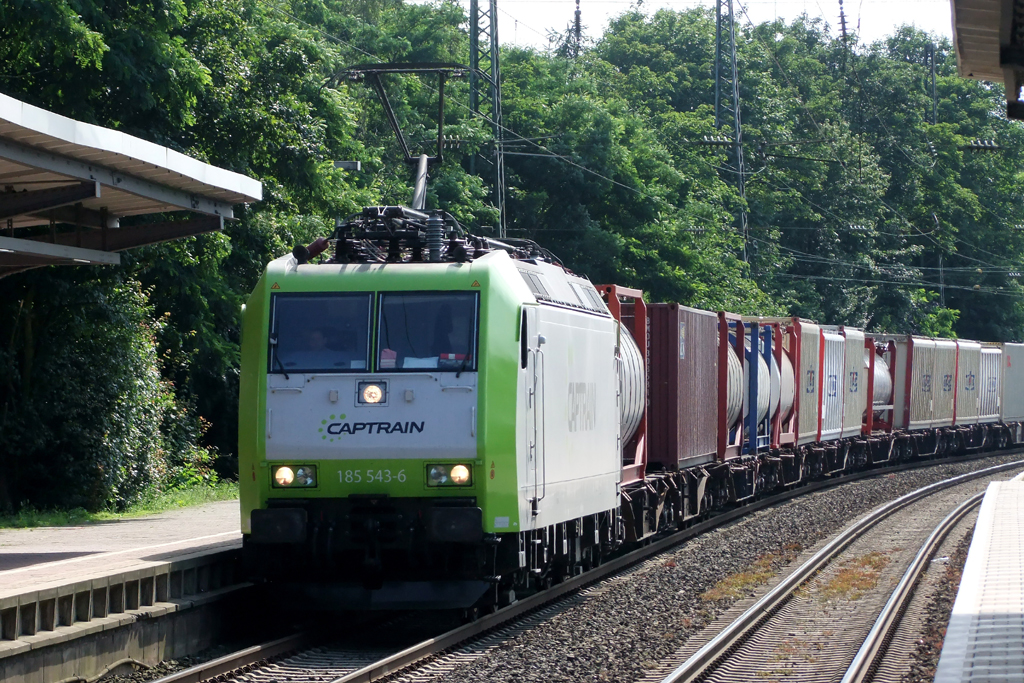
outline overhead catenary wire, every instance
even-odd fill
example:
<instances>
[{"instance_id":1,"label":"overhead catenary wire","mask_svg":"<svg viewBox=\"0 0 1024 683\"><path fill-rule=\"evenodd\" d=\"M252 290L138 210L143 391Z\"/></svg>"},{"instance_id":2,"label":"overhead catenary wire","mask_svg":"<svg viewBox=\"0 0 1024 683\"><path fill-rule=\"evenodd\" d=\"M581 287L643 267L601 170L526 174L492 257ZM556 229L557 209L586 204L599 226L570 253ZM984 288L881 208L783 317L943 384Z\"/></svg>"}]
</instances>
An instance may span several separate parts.
<instances>
[{"instance_id":1,"label":"overhead catenary wire","mask_svg":"<svg viewBox=\"0 0 1024 683\"><path fill-rule=\"evenodd\" d=\"M939 289L941 285L937 283L922 281L907 282L864 278L854 278L797 274L791 273L779 273L772 276L781 278L822 281L847 282L866 284L875 284L893 286L904 288L924 288ZM977 287L957 286L946 284L945 289L950 289L968 291L974 293L981 293L1017 299L1024 298L1024 291L1015 291L999 290L988 287Z\"/></svg>"},{"instance_id":2,"label":"overhead catenary wire","mask_svg":"<svg viewBox=\"0 0 1024 683\"><path fill-rule=\"evenodd\" d=\"M648 198L656 200L678 210L679 208L664 198L625 184L587 167L564 155L553 151L534 140L521 135L506 126L500 125L501 130L510 135L518 142L530 145L544 153L505 152L521 156L531 156L555 159L579 169L583 172L602 179L626 190ZM330 39L378 62L384 62L380 57L355 45L304 21L266 0L262 0L267 7L312 30ZM922 231L898 211L880 198L876 198L882 206L894 214L921 236L930 237L930 233ZM815 203L798 190L788 185L783 185L789 190L815 208L831 215L838 220L840 218L829 210ZM822 136L820 141L828 143L829 139L823 132L807 106L797 95L793 97L807 113L809 119ZM815 276L784 273L773 273L777 277L788 277L810 279L838 279L844 281L854 281L858 278L831 278L827 276ZM758 37L758 40L770 55L791 87L798 92L785 69L767 46ZM475 112L455 97L450 99L458 106L469 111L494 126L494 121L484 114ZM866 283L908 285L908 282L901 281L860 279ZM975 261L993 270L1001 270L998 266L960 254L964 258ZM802 253L806 256L819 259L812 262L833 263L837 261L811 254ZM710 167L718 171L734 171L734 170L702 160ZM948 289L959 289L977 292L978 287L962 287L947 285ZM739 3L748 23L753 27L749 14L743 4ZM874 232L905 237L910 235L903 233L887 233L873 228ZM935 283L921 282L912 284L926 287L937 286ZM850 267L867 268L864 264L844 263ZM995 294L1011 295L1007 292L982 289ZM778 244L756 240L762 243L786 249ZM976 246L961 240L957 240L968 246ZM913 266L902 266L912 270L917 268ZM942 249L941 245L932 238L933 242ZM1012 268L1007 272L1019 270L1018 268ZM755 173L767 170L767 166ZM946 268L950 272L955 272L955 269ZM836 160L841 164L845 167L844 162ZM819 161L830 161L826 160L809 159ZM800 254L796 250L789 250ZM893 137L892 142L896 142Z\"/></svg>"},{"instance_id":3,"label":"overhead catenary wire","mask_svg":"<svg viewBox=\"0 0 1024 683\"><path fill-rule=\"evenodd\" d=\"M528 143L545 152L534 156L554 158L569 164L579 169L623 188L651 199L655 199L675 208L680 209L663 198L622 183L586 167L563 155L559 154L536 142L523 136L503 125L499 125L501 129L519 141ZM382 58L322 30L273 5L267 5L273 9L337 42L357 51L380 62ZM795 92L799 92L789 75L776 56L761 39L757 37L758 41L770 55L789 85ZM831 141L823 132L807 106L798 96L794 95L794 98L807 113L809 118L822 137L821 140L827 143ZM886 208L898 216L909 226L923 236L929 236L896 210L888 205L884 200L878 198L879 202ZM484 114L479 112L474 112L466 105L453 96L448 96L451 101L494 126L494 121ZM740 0L736 0L750 27L754 29L754 25L744 5ZM997 267L992 264L960 254L963 257L991 267ZM723 170L736 173L727 167L715 166L716 170ZM975 246L960 240L953 235L954 239L970 246ZM894 137L886 130L891 139L896 142ZM845 169L845 164L839 160L835 160L841 164ZM892 234L877 230L875 231L884 234ZM935 244L941 248L940 244L932 239ZM884 124L875 112L877 116L885 129ZM519 152L520 157L527 154ZM787 189L795 191L792 187ZM511 154L516 154L511 152L505 152ZM820 209L824 208L816 205Z\"/></svg>"},{"instance_id":4,"label":"overhead catenary wire","mask_svg":"<svg viewBox=\"0 0 1024 683\"><path fill-rule=\"evenodd\" d=\"M549 39L549 35L522 21L522 20L506 11L499 4L498 11L512 19L534 33L546 39ZM503 0L503 2L507 2L507 0Z\"/></svg>"},{"instance_id":5,"label":"overhead catenary wire","mask_svg":"<svg viewBox=\"0 0 1024 683\"><path fill-rule=\"evenodd\" d=\"M525 142L570 165L622 188L653 200L659 201L676 209L680 208L661 197L617 181L605 175L584 166L563 155L559 154L503 125L497 123L484 113L475 111L452 95L446 93L446 99L485 121L493 126L498 126L502 131L511 135L518 141ZM300 19L289 13L269 3L269 0L260 0L269 8L282 14L328 38L368 56L381 63L384 61L377 56ZM424 84L426 88L436 92L431 86Z\"/></svg>"},{"instance_id":6,"label":"overhead catenary wire","mask_svg":"<svg viewBox=\"0 0 1024 683\"><path fill-rule=\"evenodd\" d=\"M736 0L747 21L748 26L752 29L751 33L757 41L769 55L795 93L799 93L788 73L778 59L776 54L756 33L756 28L743 2ZM899 143L897 139L888 128L877 110L868 102L874 116L885 131L889 142L903 153L911 162L916 164L925 170L931 170L933 166L925 166L912 157ZM888 205L882 198L877 198L882 206L896 215L921 236L927 236L935 231L924 232L911 221L907 219L896 209ZM831 144L831 140L822 134L820 127L807 106L797 94L792 96L807 113L810 121L823 137L823 141ZM949 235L954 241L999 259L999 255L987 251L954 235ZM958 252L958 256L992 267L993 265L979 259L974 258ZM855 67L852 72L863 90L866 89ZM1003 220L1000 216L983 205L979 203L982 208L989 211L998 219ZM929 238L941 251L946 249L933 238ZM818 0L816 1L823 15L824 11ZM840 160L839 164L846 168L846 164ZM833 146L834 153L839 151Z\"/></svg>"}]
</instances>

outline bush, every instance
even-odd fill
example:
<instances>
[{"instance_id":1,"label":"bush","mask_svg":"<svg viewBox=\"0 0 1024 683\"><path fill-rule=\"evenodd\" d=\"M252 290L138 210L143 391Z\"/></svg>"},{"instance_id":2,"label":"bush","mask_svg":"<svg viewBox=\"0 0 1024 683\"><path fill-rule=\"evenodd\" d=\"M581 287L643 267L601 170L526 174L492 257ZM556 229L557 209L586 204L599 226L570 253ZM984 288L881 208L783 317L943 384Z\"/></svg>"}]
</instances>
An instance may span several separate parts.
<instances>
[{"instance_id":1,"label":"bush","mask_svg":"<svg viewBox=\"0 0 1024 683\"><path fill-rule=\"evenodd\" d=\"M177 405L170 384L161 380L155 337L158 327L140 284L113 271L97 279L96 273L49 268L0 281L0 329L11 330L0 353L0 444L0 509L16 510L26 504L46 509L122 510L141 499L150 487L171 488L212 481L210 453L196 446L201 426L188 408Z\"/></svg>"}]
</instances>

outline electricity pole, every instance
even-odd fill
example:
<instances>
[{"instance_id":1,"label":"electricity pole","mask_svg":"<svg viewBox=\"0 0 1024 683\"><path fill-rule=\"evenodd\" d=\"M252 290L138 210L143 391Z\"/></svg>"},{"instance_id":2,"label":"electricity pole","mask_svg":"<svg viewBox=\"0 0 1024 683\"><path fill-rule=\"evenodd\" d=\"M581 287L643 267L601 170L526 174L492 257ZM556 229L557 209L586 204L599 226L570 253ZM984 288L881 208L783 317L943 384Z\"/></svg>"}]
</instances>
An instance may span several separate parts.
<instances>
[{"instance_id":1,"label":"electricity pole","mask_svg":"<svg viewBox=\"0 0 1024 683\"><path fill-rule=\"evenodd\" d=\"M928 53L930 65L931 87L932 101L931 122L934 126L937 121L937 101L936 80L935 47L934 43L929 43L928 48Z\"/></svg>"},{"instance_id":2,"label":"electricity pole","mask_svg":"<svg viewBox=\"0 0 1024 683\"><path fill-rule=\"evenodd\" d=\"M745 169L741 122L739 83L736 56L735 27L733 5L733 0L716 0L715 107L716 127L720 129L729 125L732 133L732 169L737 173L737 185L740 199L743 203L740 214L740 229L743 239L743 260L748 263L748 232L747 215L745 207Z\"/></svg>"},{"instance_id":3,"label":"electricity pole","mask_svg":"<svg viewBox=\"0 0 1024 683\"><path fill-rule=\"evenodd\" d=\"M470 106L474 113L483 115L491 121L494 135L494 169L493 192L494 202L499 214L498 234L501 239L506 236L505 186L503 128L501 105L500 70L497 11L497 0L470 0ZM475 173L475 159L471 159L471 172Z\"/></svg>"}]
</instances>

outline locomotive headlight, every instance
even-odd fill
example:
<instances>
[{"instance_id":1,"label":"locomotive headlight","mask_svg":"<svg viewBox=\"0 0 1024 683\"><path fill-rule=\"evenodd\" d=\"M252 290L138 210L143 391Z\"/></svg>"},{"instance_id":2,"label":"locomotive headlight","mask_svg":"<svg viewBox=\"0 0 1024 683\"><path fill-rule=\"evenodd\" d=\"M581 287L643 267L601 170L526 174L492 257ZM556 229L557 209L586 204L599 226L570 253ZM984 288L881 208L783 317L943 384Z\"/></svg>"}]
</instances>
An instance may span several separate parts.
<instances>
[{"instance_id":1,"label":"locomotive headlight","mask_svg":"<svg viewBox=\"0 0 1024 683\"><path fill-rule=\"evenodd\" d=\"M469 466L461 464L452 465L442 464L427 465L427 486L432 487L467 486L472 484L471 474L471 470Z\"/></svg>"},{"instance_id":2,"label":"locomotive headlight","mask_svg":"<svg viewBox=\"0 0 1024 683\"><path fill-rule=\"evenodd\" d=\"M285 466L276 468L273 474L273 479L276 485L282 487L288 487L294 482L295 478L294 472L290 467Z\"/></svg>"},{"instance_id":3,"label":"locomotive headlight","mask_svg":"<svg viewBox=\"0 0 1024 683\"><path fill-rule=\"evenodd\" d=\"M470 482L470 471L467 466L459 464L451 468L450 475L453 484L458 485L464 485Z\"/></svg>"},{"instance_id":4,"label":"locomotive headlight","mask_svg":"<svg viewBox=\"0 0 1024 683\"><path fill-rule=\"evenodd\" d=\"M312 466L301 466L296 471L296 479L294 485L298 486L311 487L316 485L316 468Z\"/></svg>"},{"instance_id":5,"label":"locomotive headlight","mask_svg":"<svg viewBox=\"0 0 1024 683\"><path fill-rule=\"evenodd\" d=\"M441 465L432 465L428 471L428 485L435 486L439 486L443 485L449 481L449 471L447 466Z\"/></svg>"},{"instance_id":6,"label":"locomotive headlight","mask_svg":"<svg viewBox=\"0 0 1024 683\"><path fill-rule=\"evenodd\" d=\"M357 391L358 402L364 404L376 405L386 403L386 386L384 383L372 382L361 382L358 386L358 393Z\"/></svg>"},{"instance_id":7,"label":"locomotive headlight","mask_svg":"<svg viewBox=\"0 0 1024 683\"><path fill-rule=\"evenodd\" d=\"M307 488L317 486L316 466L310 465L292 465L290 466L278 466L273 468L272 473L272 480L275 488Z\"/></svg>"}]
</instances>

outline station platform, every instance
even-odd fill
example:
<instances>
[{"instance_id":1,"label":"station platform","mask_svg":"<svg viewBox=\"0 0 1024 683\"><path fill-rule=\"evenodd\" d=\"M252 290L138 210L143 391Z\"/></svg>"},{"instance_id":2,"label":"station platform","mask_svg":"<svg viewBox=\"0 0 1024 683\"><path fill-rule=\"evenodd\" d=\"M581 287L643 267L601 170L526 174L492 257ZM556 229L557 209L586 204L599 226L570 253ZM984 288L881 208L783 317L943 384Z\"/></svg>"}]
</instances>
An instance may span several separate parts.
<instances>
[{"instance_id":1,"label":"station platform","mask_svg":"<svg viewBox=\"0 0 1024 683\"><path fill-rule=\"evenodd\" d=\"M212 503L153 515L77 526L0 530L0 680L4 679L12 657L130 625L139 621L195 610L247 585L239 580L241 538L238 500Z\"/></svg>"},{"instance_id":2,"label":"station platform","mask_svg":"<svg viewBox=\"0 0 1024 683\"><path fill-rule=\"evenodd\" d=\"M1024 681L1024 482L1016 478L1012 481L994 482L989 485L980 511L934 679L935 683L995 683Z\"/></svg>"},{"instance_id":3,"label":"station platform","mask_svg":"<svg viewBox=\"0 0 1024 683\"><path fill-rule=\"evenodd\" d=\"M0 530L0 599L27 590L37 590L112 574L142 569L214 550L227 550L241 547L239 503L234 499L160 513L150 516L109 521L79 526Z\"/></svg>"},{"instance_id":4,"label":"station platform","mask_svg":"<svg viewBox=\"0 0 1024 683\"><path fill-rule=\"evenodd\" d=\"M226 601L238 600L248 586L240 569L239 501L224 501L146 516L77 526L0 530L0 680L27 683L95 680L119 667L150 667L161 661L193 653L216 642L232 610L220 607Z\"/></svg>"}]
</instances>

